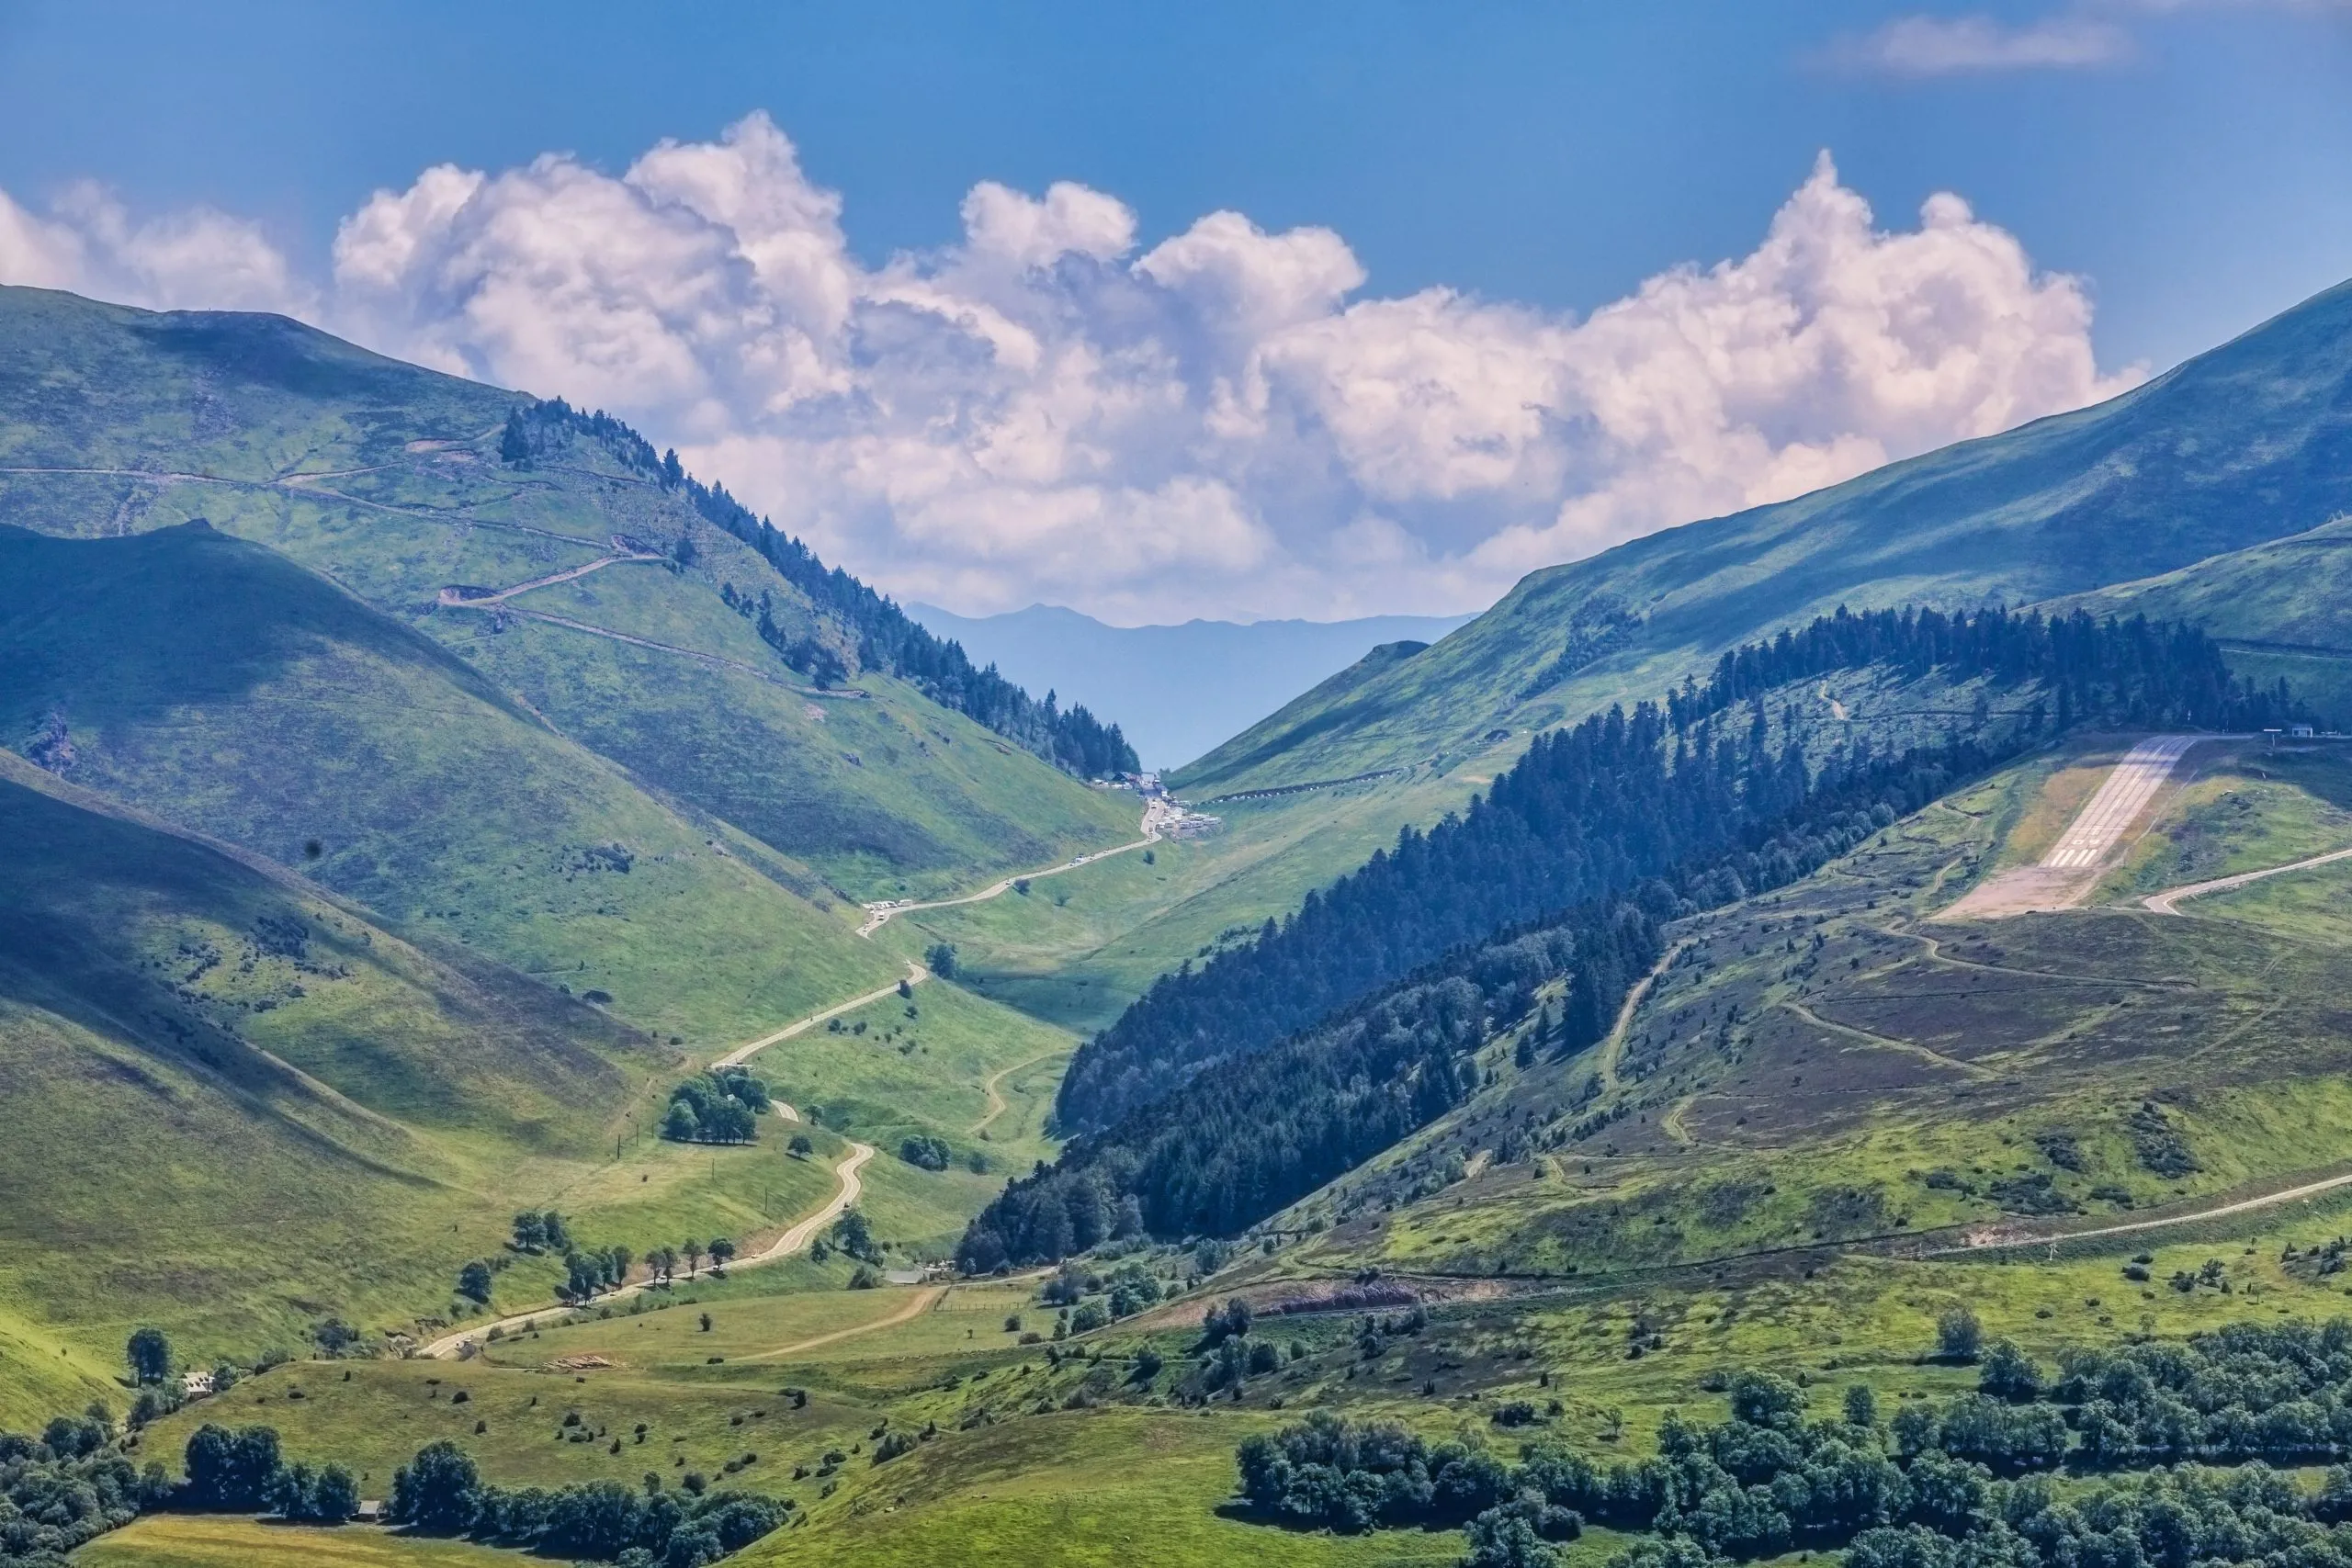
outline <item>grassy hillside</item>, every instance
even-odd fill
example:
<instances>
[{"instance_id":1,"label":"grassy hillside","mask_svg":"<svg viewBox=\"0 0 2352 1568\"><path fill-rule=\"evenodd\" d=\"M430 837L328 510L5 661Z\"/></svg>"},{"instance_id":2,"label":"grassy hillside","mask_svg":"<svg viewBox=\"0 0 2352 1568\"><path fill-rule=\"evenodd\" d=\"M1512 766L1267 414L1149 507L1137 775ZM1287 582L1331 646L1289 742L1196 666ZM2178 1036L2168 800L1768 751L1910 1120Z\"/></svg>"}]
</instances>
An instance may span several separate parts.
<instances>
[{"instance_id":1,"label":"grassy hillside","mask_svg":"<svg viewBox=\"0 0 2352 1568\"><path fill-rule=\"evenodd\" d=\"M2340 514L2305 532L2212 558L2173 571L2117 585L2062 602L2065 609L2078 604L2095 613L2195 620L2224 643L2233 668L2258 683L2284 680L2324 722L2336 728L2352 728L2352 517Z\"/></svg>"},{"instance_id":2,"label":"grassy hillside","mask_svg":"<svg viewBox=\"0 0 2352 1568\"><path fill-rule=\"evenodd\" d=\"M725 827L665 806L607 761L555 733L442 648L268 549L193 524L120 538L63 541L7 528L0 539L0 735L65 778L288 864L416 932L438 935L608 1005L633 1023L702 1049L732 1042L888 979L892 964L825 908L814 877L751 854Z\"/></svg>"},{"instance_id":3,"label":"grassy hillside","mask_svg":"<svg viewBox=\"0 0 2352 1568\"><path fill-rule=\"evenodd\" d=\"M611 441L560 431L553 448L522 465L500 459L500 425L523 397L387 360L280 318L209 312L148 313L38 290L0 288L0 501L11 521L50 535L87 538L141 532L195 518L277 549L469 658L548 722L685 805L724 818L863 898L940 887L1099 844L1131 828L1135 813L886 676L865 673L844 700L810 701L800 677L754 632L752 605L765 601L781 636L829 643L854 660L856 641L755 553L699 516L684 494L633 470ZM507 590L616 555L658 556L471 608L442 606L444 587Z\"/></svg>"},{"instance_id":4,"label":"grassy hillside","mask_svg":"<svg viewBox=\"0 0 2352 1568\"><path fill-rule=\"evenodd\" d=\"M1126 1243L1088 1268L1132 1267L1176 1293L1168 1303L1056 1343L1020 1344L1056 1321L1034 1278L842 1292L809 1269L779 1292L749 1277L510 1338L463 1369L398 1362L286 1366L158 1424L141 1447L168 1460L198 1420L270 1421L297 1458L341 1460L379 1478L423 1441L448 1437L507 1485L705 1475L792 1498L807 1519L755 1545L745 1561L783 1565L1014 1560L1053 1566L1125 1561L1354 1565L1459 1561L1458 1531L1393 1529L1355 1536L1281 1529L1233 1505L1236 1444L1317 1409L1474 1441L1508 1462L1526 1439L1558 1441L1603 1463L1647 1457L1666 1419L1722 1420L1732 1374L1759 1369L1789 1379L1822 1419L1860 1385L1890 1413L1973 1391L1979 1368L1937 1352L1939 1318L1962 1307L2048 1370L2068 1352L2337 1315L2348 1189L2260 1206L2261 1196L2344 1168L2352 1112L2335 1002L2352 940L2307 923L2343 886L2334 871L2275 879L2168 919L2114 905L1973 925L1934 918L1980 875L2045 843L2053 818L2133 737L2092 738L2031 759L1892 827L1804 884L1678 925L1679 951L1613 1043L1567 1061L1518 1066L1507 1033L1490 1053L1488 1088L1423 1137L1320 1194L1229 1258ZM2132 885L2333 845L2347 802L2341 757L2215 747L2157 807L2118 874ZM1272 1363L1221 1388L1199 1325L1207 1307L1247 1298ZM110 1564L170 1564L185 1525L167 1520L109 1538ZM1593 1524L1559 1549L1564 1568L1601 1568L1632 1542ZM205 1524L214 1551L273 1541L261 1527ZM910 1453L876 1460L877 1431L924 1433ZM601 1359L568 1378L548 1371L568 1357ZM2251 1198L2259 1206L2201 1219L2199 1210ZM1871 696L1833 688L1850 715ZM1555 1117L1596 1076L1600 1092Z\"/></svg>"},{"instance_id":5,"label":"grassy hillside","mask_svg":"<svg viewBox=\"0 0 2352 1568\"><path fill-rule=\"evenodd\" d=\"M330 1314L371 1326L440 1307L455 1263L496 1243L513 1201L542 1188L499 1185L519 1164L573 1165L596 1158L637 1080L669 1069L674 1054L578 1003L464 954L406 943L350 906L264 866L144 823L10 759L0 759L0 831L12 848L0 874L0 1054L13 1132L0 1145L0 1183L14 1196L0 1221L0 1309L36 1327L54 1358L61 1344L107 1370L128 1327L142 1319L168 1323L194 1347L256 1354L270 1342L294 1343Z\"/></svg>"},{"instance_id":6,"label":"grassy hillside","mask_svg":"<svg viewBox=\"0 0 2352 1568\"><path fill-rule=\"evenodd\" d=\"M1507 1036L1489 1048L1495 1080L1474 1100L1304 1205L1291 1221L1333 1227L1305 1254L1439 1274L1618 1274L1769 1249L1935 1233L2038 1215L2077 1225L2116 1223L2324 1167L2352 1137L2352 1083L2343 1062L2343 978L2352 967L2351 934L2295 918L2296 905L2340 894L2338 867L2294 874L2158 916L2137 908L2137 893L2256 864L2278 864L2346 842L2342 759L2219 751L2132 848L2109 886L2120 903L1997 921L1947 921L1937 915L2019 843L2047 838L2040 797L2120 752L2117 740L2036 759L1889 829L1857 854L1784 891L1676 925L1668 959L1615 1033L1590 1053L1520 1067Z\"/></svg>"},{"instance_id":7,"label":"grassy hillside","mask_svg":"<svg viewBox=\"0 0 2352 1568\"><path fill-rule=\"evenodd\" d=\"M1485 615L1389 670L1344 673L1180 773L1174 783L1192 795L1289 784L1476 755L1496 729L1522 735L1604 705L1631 683L1652 689L1730 644L1836 606L2037 601L2143 577L2313 528L2352 507L2352 417L2341 395L2352 337L2352 284L2334 289L2109 402L1902 462L1792 502L1657 533L1584 561L1532 573Z\"/></svg>"},{"instance_id":8,"label":"grassy hillside","mask_svg":"<svg viewBox=\"0 0 2352 1568\"><path fill-rule=\"evenodd\" d=\"M766 1236L830 1197L844 1140L829 1129L763 1117L757 1143L714 1149L649 1136L683 1055L583 1003L442 941L402 938L356 907L253 858L176 833L0 754L0 833L14 848L0 870L0 1082L13 1134L0 1144L0 1185L16 1198L0 1215L0 1424L21 1424L104 1393L130 1326L160 1323L191 1360L302 1347L318 1322L335 1316L369 1333L418 1332L447 1319L456 1269L471 1257L495 1261L497 1308L515 1311L549 1299L560 1267L503 1247L516 1208L559 1206L583 1244L648 1249L688 1236ZM778 1064L783 1086L831 1095L834 1120L890 1150L868 1173L865 1209L896 1258L944 1249L1002 1179L972 1171L967 1156L986 1150L1001 1164L1048 1152L1036 1129L1066 1040L948 987L933 987L914 1021L892 1008L886 1025ZM967 1157L936 1174L897 1157L899 1137L931 1129ZM814 1140L810 1158L786 1156L794 1132Z\"/></svg>"}]
</instances>

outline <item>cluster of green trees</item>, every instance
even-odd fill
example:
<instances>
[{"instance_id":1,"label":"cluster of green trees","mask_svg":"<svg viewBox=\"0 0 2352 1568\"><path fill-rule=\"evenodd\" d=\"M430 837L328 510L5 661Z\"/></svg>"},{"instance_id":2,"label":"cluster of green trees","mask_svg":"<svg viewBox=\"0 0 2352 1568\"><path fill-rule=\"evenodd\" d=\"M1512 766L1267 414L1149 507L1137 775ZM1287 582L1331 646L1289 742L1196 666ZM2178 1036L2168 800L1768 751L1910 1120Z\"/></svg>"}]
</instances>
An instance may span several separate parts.
<instances>
[{"instance_id":1,"label":"cluster of green trees","mask_svg":"<svg viewBox=\"0 0 2352 1568\"><path fill-rule=\"evenodd\" d=\"M390 1520L431 1536L463 1536L500 1545L530 1549L545 1556L616 1562L628 1568L698 1568L720 1560L780 1527L789 1516L790 1501L730 1491L697 1493L668 1490L649 1472L639 1491L607 1480L554 1489L498 1487L483 1481L472 1458L447 1439L426 1446L397 1472L387 1506Z\"/></svg>"},{"instance_id":2,"label":"cluster of green trees","mask_svg":"<svg viewBox=\"0 0 2352 1568\"><path fill-rule=\"evenodd\" d=\"M1688 682L1663 705L1600 715L1543 737L1467 810L1425 833L1407 828L1394 848L1306 899L1284 922L1268 921L1254 940L1160 978L1110 1027L1080 1048L1057 1098L1059 1126L1097 1132L1219 1061L1264 1049L1468 942L1623 890L1758 837L1804 807L1815 774L1867 772L1869 752L1769 750L1765 694L1789 682L1879 663L2034 685L2036 707L2023 720L1954 735L1932 751L1957 764L1964 742L1996 761L2034 737L2083 721L2256 728L2289 712L2283 694L2250 692L2233 682L2215 644L2196 628L2177 624L1909 610L1820 617L1808 629L1727 652L1708 685ZM1737 886L1753 892L1759 881L1744 874L1696 895L1702 904ZM1729 711L1747 702L1746 723Z\"/></svg>"},{"instance_id":3,"label":"cluster of green trees","mask_svg":"<svg viewBox=\"0 0 2352 1568\"><path fill-rule=\"evenodd\" d=\"M706 486L685 474L673 450L660 456L634 429L600 411L590 415L555 399L511 410L501 444L502 459L521 466L582 437L598 442L618 461L653 482L684 493L701 516L758 551L789 582L853 633L858 666L885 671L914 683L927 694L1069 772L1090 778L1139 772L1138 757L1115 724L1104 725L1080 705L1062 711L1053 692L1040 702L1000 674L994 665L976 670L958 643L935 637L891 601L838 567L829 569L805 545L752 513L720 486ZM849 670L839 653L812 638L792 637L775 626L768 605L762 605L762 634L798 670L825 685L848 678Z\"/></svg>"},{"instance_id":4,"label":"cluster of green trees","mask_svg":"<svg viewBox=\"0 0 2352 1568\"><path fill-rule=\"evenodd\" d=\"M899 1154L902 1160L920 1168L935 1172L945 1171L953 1158L953 1151L944 1139L930 1134L913 1134L902 1140Z\"/></svg>"},{"instance_id":5,"label":"cluster of green trees","mask_svg":"<svg viewBox=\"0 0 2352 1568\"><path fill-rule=\"evenodd\" d=\"M753 1142L757 1139L756 1117L768 1110L772 1102L766 1084L748 1070L740 1066L717 1068L683 1082L673 1089L662 1126L662 1136L673 1141L737 1144Z\"/></svg>"},{"instance_id":6,"label":"cluster of green trees","mask_svg":"<svg viewBox=\"0 0 2352 1568\"><path fill-rule=\"evenodd\" d=\"M573 1244L565 1222L558 1211L550 1209L546 1211L526 1211L516 1213L512 1221L512 1245L518 1251L531 1255L569 1249Z\"/></svg>"},{"instance_id":7,"label":"cluster of green trees","mask_svg":"<svg viewBox=\"0 0 2352 1568\"><path fill-rule=\"evenodd\" d=\"M83 1417L61 1416L51 1420L41 1436L0 1431L0 1563L8 1568L62 1568L68 1554L89 1540L128 1523L143 1510L164 1506L172 1491L159 1466L152 1466L143 1477L116 1444L112 1422L101 1406Z\"/></svg>"},{"instance_id":8,"label":"cluster of green trees","mask_svg":"<svg viewBox=\"0 0 2352 1568\"><path fill-rule=\"evenodd\" d=\"M575 1248L565 1253L566 1280L560 1292L575 1303L585 1302L626 1281L632 1258L629 1248L616 1246L603 1248L583 1250Z\"/></svg>"},{"instance_id":9,"label":"cluster of green trees","mask_svg":"<svg viewBox=\"0 0 2352 1568\"><path fill-rule=\"evenodd\" d=\"M1700 1427L1668 1412L1653 1459L1600 1463L1549 1439L1525 1444L1516 1466L1457 1440L1431 1443L1395 1422L1352 1423L1329 1413L1243 1442L1238 1455L1242 1494L1265 1518L1343 1531L1470 1525L1473 1568L1537 1568L1589 1521L1649 1538L1621 1562L1627 1568L1679 1568L1846 1546L1849 1568L2189 1568L2190 1564L2261 1562L2272 1568L2335 1568L2352 1562L2352 1533L2332 1528L2352 1517L2352 1468L2338 1462L2312 1495L2268 1469L2352 1458L2352 1322L2320 1326L2238 1324L2177 1344L2146 1343L2071 1352L2052 1374L2007 1341L1985 1348L1976 1393L1948 1401L1907 1403L1884 1422L1867 1385L1849 1387L1835 1418L1809 1418L1804 1390L1772 1374L1744 1371L1730 1381L1730 1419ZM2154 1477L2091 1491L2058 1491L2042 1473L2064 1468L2091 1473L2156 1468ZM2190 1468L2219 1462L2244 1467L2224 1474Z\"/></svg>"},{"instance_id":10,"label":"cluster of green trees","mask_svg":"<svg viewBox=\"0 0 2352 1568\"><path fill-rule=\"evenodd\" d=\"M0 1431L0 1564L7 1568L62 1568L74 1549L144 1513L166 1509L277 1515L288 1520L334 1524L355 1517L361 1502L356 1479L344 1466L284 1462L276 1429L263 1425L233 1429L207 1423L190 1436L184 1451L185 1481L174 1483L158 1461L138 1470L124 1450L112 1419L103 1404L93 1404L85 1416L54 1417L40 1437Z\"/></svg>"}]
</instances>

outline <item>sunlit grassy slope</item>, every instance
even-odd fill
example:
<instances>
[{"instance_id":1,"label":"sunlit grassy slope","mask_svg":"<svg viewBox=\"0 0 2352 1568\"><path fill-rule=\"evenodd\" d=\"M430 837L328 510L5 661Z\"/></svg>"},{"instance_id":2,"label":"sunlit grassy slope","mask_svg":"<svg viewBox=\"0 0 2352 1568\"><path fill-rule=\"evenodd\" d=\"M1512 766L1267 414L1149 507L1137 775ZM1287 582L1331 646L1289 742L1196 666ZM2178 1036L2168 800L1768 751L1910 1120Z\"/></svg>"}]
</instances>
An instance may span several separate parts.
<instances>
[{"instance_id":1,"label":"sunlit grassy slope","mask_svg":"<svg viewBox=\"0 0 2352 1568\"><path fill-rule=\"evenodd\" d=\"M2124 1224L2145 1211L2289 1179L2352 1156L2352 1092L2340 999L2352 963L2352 929L2310 916L2346 885L2335 866L2283 877L2160 916L2137 908L2137 893L2346 844L2343 759L2223 747L2163 804L2101 901L2078 910L1972 923L1937 917L2016 840L2044 834L2039 797L2078 773L2073 751L2037 758L1892 827L1853 855L1792 888L1675 925L1673 956L1612 1041L1563 1060L1515 1066L1510 1036L1490 1048L1494 1082L1472 1101L1302 1205L1298 1217L1334 1226L1306 1256L1445 1273L1611 1274L1770 1249L1939 1232L2023 1215ZM2131 737L2080 743L2109 761Z\"/></svg>"},{"instance_id":2,"label":"sunlit grassy slope","mask_svg":"<svg viewBox=\"0 0 2352 1568\"><path fill-rule=\"evenodd\" d=\"M192 1515L155 1515L141 1519L123 1530L101 1538L74 1556L78 1568L514 1568L516 1553L468 1542L421 1539L363 1526L327 1529L266 1524L243 1518Z\"/></svg>"},{"instance_id":3,"label":"sunlit grassy slope","mask_svg":"<svg viewBox=\"0 0 2352 1568\"><path fill-rule=\"evenodd\" d=\"M278 550L470 660L552 725L686 806L720 817L861 898L959 885L978 872L1015 868L1108 841L1133 827L1132 796L1111 800L884 676L861 676L862 698L816 702L721 592L767 599L788 634L843 638L753 552L696 515L682 494L644 481L588 437L525 468L499 461L497 429L520 395L398 364L277 317L198 312L156 314L11 288L0 291L0 504L12 524L84 539L146 531L193 518ZM613 554L617 537L663 561L625 564L513 599L505 615L436 604L445 585L509 588ZM543 614L663 645L648 649L532 617Z\"/></svg>"},{"instance_id":4,"label":"sunlit grassy slope","mask_svg":"<svg viewBox=\"0 0 2352 1568\"><path fill-rule=\"evenodd\" d=\"M0 1424L29 1422L99 1392L132 1325L160 1323L187 1356L248 1359L300 1343L331 1315L369 1331L423 1334L448 1316L455 1269L469 1257L494 1259L501 1311L550 1300L560 1265L510 1254L503 1245L516 1208L560 1207L584 1245L650 1248L724 1235L752 1244L827 1200L846 1145L833 1131L763 1117L755 1145L713 1148L666 1143L650 1135L685 1053L442 939L401 936L357 907L256 859L175 833L1 753L0 1081L12 1127L0 1150ZM867 1212L899 1258L949 1244L1014 1160L1046 1150L1036 1134L1054 1066L1068 1041L1015 1014L940 987L912 1065L874 1036L875 1066L823 1079L854 1089L866 1137L937 1126L964 1155L993 1146L975 1128L1005 1137L994 1173L920 1170L896 1156L868 1174ZM1006 1107L983 1128L993 1077ZM815 1144L808 1158L786 1156L795 1132Z\"/></svg>"},{"instance_id":5,"label":"sunlit grassy slope","mask_svg":"<svg viewBox=\"0 0 2352 1568\"><path fill-rule=\"evenodd\" d=\"M674 1054L590 1009L464 953L405 942L354 908L268 868L140 822L9 759L0 761L0 1064L12 1132L0 1145L0 1313L13 1312L107 1366L130 1325L144 1318L170 1324L194 1345L254 1352L333 1313L371 1325L440 1308L455 1262L496 1243L512 1199L542 1190L497 1186L518 1164L592 1161L636 1080L668 1070Z\"/></svg>"},{"instance_id":6,"label":"sunlit grassy slope","mask_svg":"<svg viewBox=\"0 0 2352 1568\"><path fill-rule=\"evenodd\" d=\"M65 540L0 529L0 730L65 778L291 865L413 931L445 936L580 996L594 990L623 1018L703 1049L730 1043L888 979L890 961L856 938L808 874L746 852L737 834L650 795L616 765L550 729L445 649L271 550L193 524L119 539Z\"/></svg>"}]
</instances>

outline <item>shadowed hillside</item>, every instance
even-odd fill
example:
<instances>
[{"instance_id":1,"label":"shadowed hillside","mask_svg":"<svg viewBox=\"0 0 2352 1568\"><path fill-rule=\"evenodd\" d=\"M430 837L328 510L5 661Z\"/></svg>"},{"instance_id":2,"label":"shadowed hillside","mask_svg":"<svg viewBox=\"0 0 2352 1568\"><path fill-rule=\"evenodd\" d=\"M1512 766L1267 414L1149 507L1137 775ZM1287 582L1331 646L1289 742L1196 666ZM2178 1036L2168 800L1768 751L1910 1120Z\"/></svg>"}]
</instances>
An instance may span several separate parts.
<instances>
[{"instance_id":1,"label":"shadowed hillside","mask_svg":"<svg viewBox=\"0 0 2352 1568\"><path fill-rule=\"evenodd\" d=\"M639 1025L708 1046L786 1021L857 987L887 983L893 964L809 900L821 895L811 874L765 875L751 850L729 852L729 832L654 800L610 763L556 734L441 648L274 552L194 524L118 539L64 540L0 529L0 733L58 775L290 865L402 925L438 934L609 1005Z\"/></svg>"}]
</instances>

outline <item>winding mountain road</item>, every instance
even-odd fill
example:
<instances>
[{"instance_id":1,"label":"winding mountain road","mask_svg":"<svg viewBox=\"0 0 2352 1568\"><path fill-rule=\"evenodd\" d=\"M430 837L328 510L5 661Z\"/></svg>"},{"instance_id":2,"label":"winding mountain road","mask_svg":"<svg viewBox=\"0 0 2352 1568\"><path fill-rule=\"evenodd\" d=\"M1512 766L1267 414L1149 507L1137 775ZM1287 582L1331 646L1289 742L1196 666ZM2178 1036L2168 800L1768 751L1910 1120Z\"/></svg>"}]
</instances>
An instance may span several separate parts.
<instances>
[{"instance_id":1,"label":"winding mountain road","mask_svg":"<svg viewBox=\"0 0 2352 1568\"><path fill-rule=\"evenodd\" d=\"M969 1135L978 1136L1009 1108L999 1088L1001 1081L1009 1076L1050 1060L1071 1054L1070 1048L1057 1048L1000 1069L985 1080L983 1087L988 1108L984 1115L967 1130Z\"/></svg>"},{"instance_id":2,"label":"winding mountain road","mask_svg":"<svg viewBox=\"0 0 2352 1568\"><path fill-rule=\"evenodd\" d=\"M441 588L437 602L445 606L480 608L499 605L508 599L526 592L575 580L616 563L664 561L666 558L655 552L624 551L604 555L586 563L503 589L469 594L454 585Z\"/></svg>"},{"instance_id":3,"label":"winding mountain road","mask_svg":"<svg viewBox=\"0 0 2352 1568\"><path fill-rule=\"evenodd\" d=\"M949 1286L933 1286L920 1289L901 1309L870 1321L772 1349L737 1358L739 1361L763 1361L798 1354L833 1343L903 1324L935 1307L948 1293Z\"/></svg>"},{"instance_id":4,"label":"winding mountain road","mask_svg":"<svg viewBox=\"0 0 2352 1568\"><path fill-rule=\"evenodd\" d=\"M1179 810L1160 796L1148 800L1141 825L1142 838L1111 848L1084 854L1050 867L1008 876L978 892L941 900L922 901L888 901L866 904L867 919L858 929L857 935L868 937L895 916L926 910L959 907L990 900L1023 883L1056 875L1123 853L1149 847L1162 840L1161 826Z\"/></svg>"},{"instance_id":5,"label":"winding mountain road","mask_svg":"<svg viewBox=\"0 0 2352 1568\"><path fill-rule=\"evenodd\" d=\"M846 1156L834 1168L840 1185L831 1198L816 1212L796 1223L760 1252L735 1258L728 1268L738 1270L774 1263L805 1250L821 1229L841 1216L863 1192L858 1172L876 1153L871 1145L853 1142ZM506 1314L491 1324L476 1325L444 1336L425 1346L418 1355L429 1359L460 1359L469 1344L479 1346L494 1327L503 1336L546 1317L573 1310L564 1303L550 1302L531 1311ZM601 1297L597 1304L606 1304L638 1296L654 1287L650 1274L645 1279L625 1284Z\"/></svg>"}]
</instances>

